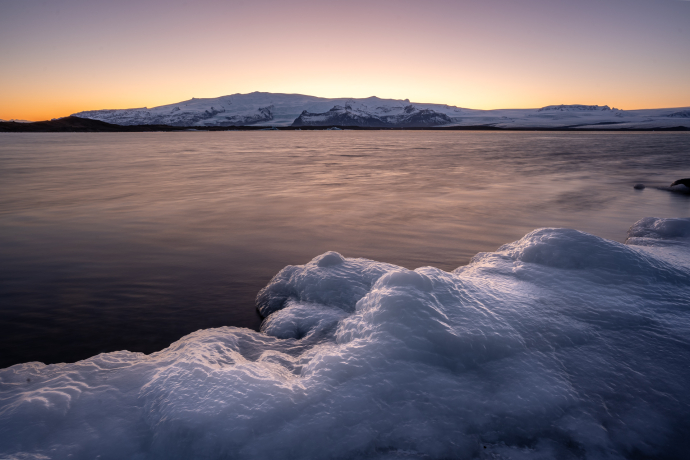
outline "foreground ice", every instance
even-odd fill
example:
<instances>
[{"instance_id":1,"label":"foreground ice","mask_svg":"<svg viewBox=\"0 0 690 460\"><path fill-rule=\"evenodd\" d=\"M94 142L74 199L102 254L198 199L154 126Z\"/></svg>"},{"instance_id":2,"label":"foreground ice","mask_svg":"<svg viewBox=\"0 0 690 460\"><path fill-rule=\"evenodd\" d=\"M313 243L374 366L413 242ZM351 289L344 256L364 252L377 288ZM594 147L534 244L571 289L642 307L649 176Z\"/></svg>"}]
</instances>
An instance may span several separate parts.
<instances>
[{"instance_id":1,"label":"foreground ice","mask_svg":"<svg viewBox=\"0 0 690 460\"><path fill-rule=\"evenodd\" d=\"M633 225L627 246L570 229L539 229L493 253L478 254L469 265L449 273L429 266L411 271L393 265L327 253L302 266L287 266L260 292L256 303L266 318L262 333L231 327L198 331L151 355L127 352L106 353L74 364L20 364L0 371L0 458L16 459L365 458L686 458L690 444L690 219L646 219Z\"/></svg>"}]
</instances>

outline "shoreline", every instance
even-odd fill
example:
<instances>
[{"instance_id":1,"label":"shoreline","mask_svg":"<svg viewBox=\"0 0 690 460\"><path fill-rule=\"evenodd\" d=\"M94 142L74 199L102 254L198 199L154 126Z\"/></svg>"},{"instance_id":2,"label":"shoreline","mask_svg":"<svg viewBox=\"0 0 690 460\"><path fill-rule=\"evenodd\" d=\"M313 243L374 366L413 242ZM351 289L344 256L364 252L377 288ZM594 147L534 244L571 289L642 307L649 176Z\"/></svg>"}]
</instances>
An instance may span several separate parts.
<instances>
[{"instance_id":1,"label":"shoreline","mask_svg":"<svg viewBox=\"0 0 690 460\"><path fill-rule=\"evenodd\" d=\"M436 127L374 127L329 125L319 126L281 126L271 127L263 125L259 126L252 125L244 126L207 126L201 127L193 126L147 125L131 125L127 126L112 124L96 120L74 117L67 117L56 120L44 121L27 123L23 122L0 122L0 133L31 133L54 132L174 132L197 131L291 131L356 130L383 131L486 131L509 132L527 132L531 131L548 132L689 132L690 128L682 126L649 129L637 128L578 128L577 126L548 128L540 127L504 128L487 125Z\"/></svg>"}]
</instances>

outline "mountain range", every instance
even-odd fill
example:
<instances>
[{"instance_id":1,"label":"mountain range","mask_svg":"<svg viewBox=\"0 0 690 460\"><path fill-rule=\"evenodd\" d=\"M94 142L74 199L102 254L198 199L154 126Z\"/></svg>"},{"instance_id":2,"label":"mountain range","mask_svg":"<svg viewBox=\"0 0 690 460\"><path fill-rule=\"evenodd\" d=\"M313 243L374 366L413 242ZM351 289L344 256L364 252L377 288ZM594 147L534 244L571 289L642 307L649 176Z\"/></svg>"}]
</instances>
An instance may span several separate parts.
<instances>
[{"instance_id":1,"label":"mountain range","mask_svg":"<svg viewBox=\"0 0 690 460\"><path fill-rule=\"evenodd\" d=\"M214 98L193 99L159 107L86 111L73 114L74 117L92 119L123 126L144 125L159 125L195 127L250 126L350 126L391 128L420 127L481 127L508 128L630 129L665 129L679 127L690 128L690 107L634 110L621 110L607 106L574 104L568 105L554 105L533 109L512 109L478 110L440 104L413 103L408 100L370 98L323 98L305 95L259 92L236 94Z\"/></svg>"}]
</instances>

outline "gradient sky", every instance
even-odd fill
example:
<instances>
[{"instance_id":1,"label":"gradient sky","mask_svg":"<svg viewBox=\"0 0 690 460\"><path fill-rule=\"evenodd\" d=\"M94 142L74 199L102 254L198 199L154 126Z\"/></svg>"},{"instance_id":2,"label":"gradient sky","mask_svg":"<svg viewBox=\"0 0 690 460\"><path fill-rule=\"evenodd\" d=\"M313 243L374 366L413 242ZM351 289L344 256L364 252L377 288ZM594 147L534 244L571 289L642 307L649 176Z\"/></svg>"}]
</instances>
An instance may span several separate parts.
<instances>
[{"instance_id":1,"label":"gradient sky","mask_svg":"<svg viewBox=\"0 0 690 460\"><path fill-rule=\"evenodd\" d=\"M690 0L616 0L350 1L239 1L0 0L0 118L38 120L64 116L82 110L155 106L198 97L211 97L256 91L299 93L327 97L380 97L442 103L477 109L539 107L551 104L605 104L624 109L690 106Z\"/></svg>"}]
</instances>

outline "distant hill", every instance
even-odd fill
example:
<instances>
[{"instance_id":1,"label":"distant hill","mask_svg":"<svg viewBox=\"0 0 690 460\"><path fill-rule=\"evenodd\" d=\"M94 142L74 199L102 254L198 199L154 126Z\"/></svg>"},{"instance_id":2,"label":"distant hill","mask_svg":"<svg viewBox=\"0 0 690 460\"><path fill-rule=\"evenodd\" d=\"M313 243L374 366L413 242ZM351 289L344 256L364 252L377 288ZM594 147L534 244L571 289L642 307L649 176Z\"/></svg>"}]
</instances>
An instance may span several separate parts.
<instances>
[{"instance_id":1,"label":"distant hill","mask_svg":"<svg viewBox=\"0 0 690 460\"><path fill-rule=\"evenodd\" d=\"M32 123L32 121L19 119L12 119L8 120L0 119L0 122L9 122L26 123Z\"/></svg>"},{"instance_id":2,"label":"distant hill","mask_svg":"<svg viewBox=\"0 0 690 460\"><path fill-rule=\"evenodd\" d=\"M177 131L181 129L176 127L151 125L141 126L124 126L108 123L102 121L71 116L63 118L49 121L33 122L0 122L0 132L132 132L155 131Z\"/></svg>"}]
</instances>

